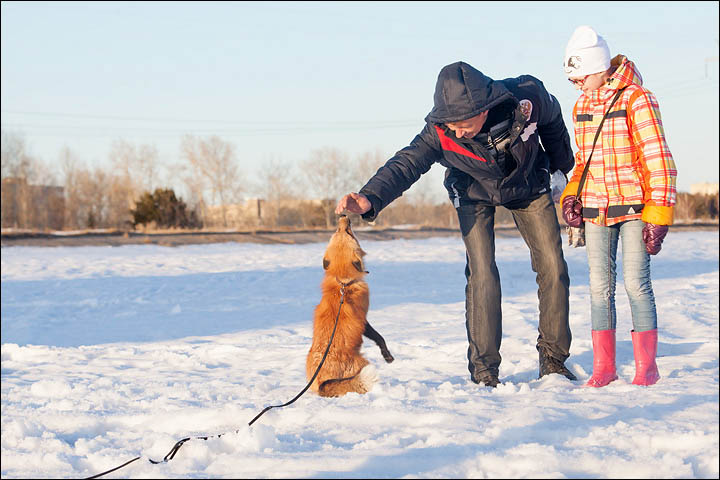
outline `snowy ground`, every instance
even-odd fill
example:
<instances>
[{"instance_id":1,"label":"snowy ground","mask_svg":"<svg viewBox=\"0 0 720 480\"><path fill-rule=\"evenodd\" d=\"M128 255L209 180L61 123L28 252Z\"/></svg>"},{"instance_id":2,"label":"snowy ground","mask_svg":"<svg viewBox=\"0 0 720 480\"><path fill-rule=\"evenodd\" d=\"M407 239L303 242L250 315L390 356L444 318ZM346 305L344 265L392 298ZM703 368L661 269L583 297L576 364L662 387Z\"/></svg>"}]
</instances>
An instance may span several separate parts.
<instances>
[{"instance_id":1,"label":"snowy ground","mask_svg":"<svg viewBox=\"0 0 720 480\"><path fill-rule=\"evenodd\" d=\"M500 386L495 390L470 383L467 370L464 319L464 250L460 238L364 242L371 294L370 322L385 338L396 361L386 365L375 345L367 340L362 351L377 368L380 380L369 394L327 399L308 393L288 407L271 410L250 427L246 424L266 406L288 402L305 386L305 356L310 345L312 310L319 299L324 244L291 245L217 244L173 248L152 246L50 248L2 247L2 478L79 478L97 474L141 455L141 459L104 478L331 478L426 477L491 478L719 478L718 232L671 232L652 266L660 329L659 359L660 383L648 388L631 385L634 369L629 308L621 277L618 282L618 381L602 389L582 388L592 370L586 250L564 247L571 275L571 325L574 337L568 365L580 379L574 383L556 375L537 380L536 328L537 294L527 250L520 238L497 239L497 256L503 284L504 332ZM224 435L185 443L171 462L153 466L181 437Z\"/></svg>"}]
</instances>

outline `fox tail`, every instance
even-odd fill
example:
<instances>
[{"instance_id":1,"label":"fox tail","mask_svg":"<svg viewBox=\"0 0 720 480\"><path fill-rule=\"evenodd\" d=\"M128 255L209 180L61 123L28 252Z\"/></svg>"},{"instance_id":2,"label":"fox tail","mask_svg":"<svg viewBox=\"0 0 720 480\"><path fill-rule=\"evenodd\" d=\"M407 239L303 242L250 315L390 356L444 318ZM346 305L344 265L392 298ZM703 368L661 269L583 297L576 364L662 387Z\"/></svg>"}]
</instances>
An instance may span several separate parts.
<instances>
[{"instance_id":1,"label":"fox tail","mask_svg":"<svg viewBox=\"0 0 720 480\"><path fill-rule=\"evenodd\" d=\"M378 378L375 367L371 365L367 365L352 377L336 379L330 379L323 382L319 387L318 392L320 396L327 397L336 397L341 396L347 393L352 392L363 394L371 390L373 385L377 382Z\"/></svg>"}]
</instances>

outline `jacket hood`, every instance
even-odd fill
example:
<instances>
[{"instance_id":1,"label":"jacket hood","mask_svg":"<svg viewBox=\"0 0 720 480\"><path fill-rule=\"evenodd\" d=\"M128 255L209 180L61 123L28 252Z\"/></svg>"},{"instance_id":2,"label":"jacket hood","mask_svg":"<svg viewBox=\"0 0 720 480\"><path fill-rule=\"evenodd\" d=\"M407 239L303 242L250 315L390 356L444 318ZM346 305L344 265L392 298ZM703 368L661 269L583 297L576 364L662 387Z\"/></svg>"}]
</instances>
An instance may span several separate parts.
<instances>
[{"instance_id":1,"label":"jacket hood","mask_svg":"<svg viewBox=\"0 0 720 480\"><path fill-rule=\"evenodd\" d=\"M502 82L495 81L470 65L463 62L456 62L442 68L438 76L434 96L434 107L424 120L429 123L440 124L461 121L473 117L513 97L512 95Z\"/></svg>"},{"instance_id":2,"label":"jacket hood","mask_svg":"<svg viewBox=\"0 0 720 480\"><path fill-rule=\"evenodd\" d=\"M606 84L590 93L590 101L594 104L603 104L613 97L619 89L633 85L642 86L643 82L642 77L635 64L623 55L617 55L611 61L611 67L616 67L615 71L608 80Z\"/></svg>"},{"instance_id":3,"label":"jacket hood","mask_svg":"<svg viewBox=\"0 0 720 480\"><path fill-rule=\"evenodd\" d=\"M615 90L632 85L642 86L643 82L642 78L635 64L623 55L618 55L611 60L611 67L617 67L615 71L608 82L611 89Z\"/></svg>"}]
</instances>

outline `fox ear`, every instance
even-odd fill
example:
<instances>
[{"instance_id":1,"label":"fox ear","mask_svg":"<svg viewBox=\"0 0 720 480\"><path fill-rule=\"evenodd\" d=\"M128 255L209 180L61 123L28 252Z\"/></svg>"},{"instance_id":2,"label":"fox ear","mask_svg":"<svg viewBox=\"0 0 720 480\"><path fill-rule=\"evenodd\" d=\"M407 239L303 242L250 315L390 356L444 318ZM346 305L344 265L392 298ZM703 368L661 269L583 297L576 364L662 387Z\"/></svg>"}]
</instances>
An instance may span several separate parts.
<instances>
[{"instance_id":1,"label":"fox ear","mask_svg":"<svg viewBox=\"0 0 720 480\"><path fill-rule=\"evenodd\" d=\"M357 271L362 272L364 272L363 266L361 261L359 260L357 260L352 262L353 266L355 267Z\"/></svg>"},{"instance_id":2,"label":"fox ear","mask_svg":"<svg viewBox=\"0 0 720 480\"><path fill-rule=\"evenodd\" d=\"M323 258L323 266L324 270L327 270L329 266L330 262L330 261L325 258Z\"/></svg>"}]
</instances>

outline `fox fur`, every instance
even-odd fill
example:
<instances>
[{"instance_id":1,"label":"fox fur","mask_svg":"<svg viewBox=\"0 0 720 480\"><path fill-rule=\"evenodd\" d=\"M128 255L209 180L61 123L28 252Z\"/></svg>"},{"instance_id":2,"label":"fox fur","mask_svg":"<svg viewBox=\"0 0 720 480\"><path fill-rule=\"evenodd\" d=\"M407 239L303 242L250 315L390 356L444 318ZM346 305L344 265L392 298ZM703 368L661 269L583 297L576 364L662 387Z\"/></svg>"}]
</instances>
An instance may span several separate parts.
<instances>
[{"instance_id":1,"label":"fox fur","mask_svg":"<svg viewBox=\"0 0 720 480\"><path fill-rule=\"evenodd\" d=\"M306 359L306 374L308 381L312 378L326 350L340 309L336 332L326 359L311 386L311 390L323 397L338 397L350 392L363 394L369 391L377 380L374 368L360 352L364 334L374 340L380 348L383 356L389 364L393 359L385 344L384 340L367 322L369 303L369 290L364 278L366 274L363 259L365 254L352 231L349 217L340 216L337 229L331 238L323 258L325 275L321 285L322 297L314 312L313 333L312 343ZM340 306L344 287L344 302Z\"/></svg>"}]
</instances>

